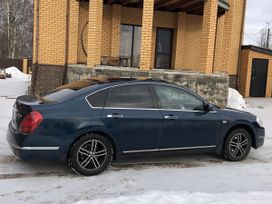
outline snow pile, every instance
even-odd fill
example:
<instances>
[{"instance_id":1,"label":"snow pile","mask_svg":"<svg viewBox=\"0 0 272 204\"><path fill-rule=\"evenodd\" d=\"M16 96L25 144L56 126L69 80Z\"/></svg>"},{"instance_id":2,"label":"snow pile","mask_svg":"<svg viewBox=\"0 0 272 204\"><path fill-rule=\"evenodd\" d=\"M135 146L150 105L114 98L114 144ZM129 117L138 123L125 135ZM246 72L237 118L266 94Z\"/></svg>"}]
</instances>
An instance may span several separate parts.
<instances>
[{"instance_id":1,"label":"snow pile","mask_svg":"<svg viewBox=\"0 0 272 204\"><path fill-rule=\"evenodd\" d=\"M18 68L14 67L10 67L10 68L5 69L6 73L11 74L12 78L15 79L25 81L27 81L29 77L28 76L28 75L20 71Z\"/></svg>"},{"instance_id":2,"label":"snow pile","mask_svg":"<svg viewBox=\"0 0 272 204\"><path fill-rule=\"evenodd\" d=\"M206 203L213 204L240 204L241 202L249 204L255 204L259 203L266 204L270 204L272 199L272 192L259 192L239 193L233 192L218 194L205 193L173 192L164 192L155 191L147 193L141 195L125 196L115 198L101 199L89 201L80 201L75 204L149 204L153 203L160 204L208 204Z\"/></svg>"},{"instance_id":3,"label":"snow pile","mask_svg":"<svg viewBox=\"0 0 272 204\"><path fill-rule=\"evenodd\" d=\"M246 110L246 105L245 101L243 97L237 90L230 88L229 89L228 100L227 107L230 108L241 110Z\"/></svg>"},{"instance_id":4,"label":"snow pile","mask_svg":"<svg viewBox=\"0 0 272 204\"><path fill-rule=\"evenodd\" d=\"M0 82L0 97L18 97L18 96L26 94L28 86L29 86L30 82L30 76L21 72L18 68L14 67L10 67L10 68L5 69L6 73L13 75L12 76L11 78L1 79Z\"/></svg>"}]
</instances>

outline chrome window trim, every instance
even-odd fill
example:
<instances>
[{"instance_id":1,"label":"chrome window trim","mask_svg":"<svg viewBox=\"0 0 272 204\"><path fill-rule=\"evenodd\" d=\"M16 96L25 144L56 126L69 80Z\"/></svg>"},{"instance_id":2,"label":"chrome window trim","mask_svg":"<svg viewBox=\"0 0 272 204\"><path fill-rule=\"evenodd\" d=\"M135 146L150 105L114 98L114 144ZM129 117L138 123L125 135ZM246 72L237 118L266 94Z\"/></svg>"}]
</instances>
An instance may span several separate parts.
<instances>
[{"instance_id":1,"label":"chrome window trim","mask_svg":"<svg viewBox=\"0 0 272 204\"><path fill-rule=\"evenodd\" d=\"M11 143L9 143L10 145L17 149L22 150L28 150L39 151L39 150L46 151L44 150L49 151L55 151L60 149L60 147L36 147L30 146L20 147Z\"/></svg>"},{"instance_id":2,"label":"chrome window trim","mask_svg":"<svg viewBox=\"0 0 272 204\"><path fill-rule=\"evenodd\" d=\"M187 110L173 109L169 109L151 108L131 108L113 107L95 107L91 105L87 98L101 91L102 91L116 87L130 85L139 85L137 84L153 85L170 86L176 88L181 89L186 92L193 95L192 93L189 92L185 89L176 85L170 84L162 84L158 82L134 82L130 83L126 83L114 85L101 89L98 90L84 97L89 106L93 109L102 109L111 110L109 109L116 110L133 110L152 111L161 111L180 112L187 112L198 113L202 113L205 111L191 110ZM202 98L201 98L196 95L194 95L197 98L203 101L204 102ZM208 113L217 113L217 111L211 111Z\"/></svg>"},{"instance_id":3,"label":"chrome window trim","mask_svg":"<svg viewBox=\"0 0 272 204\"><path fill-rule=\"evenodd\" d=\"M143 153L152 152L167 151L172 151L183 150L198 149L216 148L216 145L212 145L208 146L201 146L187 147L173 148L169 148L153 149L137 150L121 151L125 154L134 153Z\"/></svg>"}]
</instances>

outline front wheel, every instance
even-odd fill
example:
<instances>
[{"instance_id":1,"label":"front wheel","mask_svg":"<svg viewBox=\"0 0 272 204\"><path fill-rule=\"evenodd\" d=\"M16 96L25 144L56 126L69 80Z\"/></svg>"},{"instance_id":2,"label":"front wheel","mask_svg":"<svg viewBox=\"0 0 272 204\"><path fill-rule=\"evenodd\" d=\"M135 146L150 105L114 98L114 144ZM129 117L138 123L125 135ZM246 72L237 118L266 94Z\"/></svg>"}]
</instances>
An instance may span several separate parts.
<instances>
[{"instance_id":1,"label":"front wheel","mask_svg":"<svg viewBox=\"0 0 272 204\"><path fill-rule=\"evenodd\" d=\"M87 176L91 176L99 174L103 172L110 164L112 160L113 153L112 146L111 142L106 138L100 135L96 134L91 134L82 137L74 144L70 151L70 158L69 165L71 166L72 170L81 175Z\"/></svg>"},{"instance_id":2,"label":"front wheel","mask_svg":"<svg viewBox=\"0 0 272 204\"><path fill-rule=\"evenodd\" d=\"M248 155L250 151L251 147L251 138L249 132L243 129L239 128L229 133L224 144L223 153L223 157L230 161L240 161L245 159Z\"/></svg>"}]
</instances>

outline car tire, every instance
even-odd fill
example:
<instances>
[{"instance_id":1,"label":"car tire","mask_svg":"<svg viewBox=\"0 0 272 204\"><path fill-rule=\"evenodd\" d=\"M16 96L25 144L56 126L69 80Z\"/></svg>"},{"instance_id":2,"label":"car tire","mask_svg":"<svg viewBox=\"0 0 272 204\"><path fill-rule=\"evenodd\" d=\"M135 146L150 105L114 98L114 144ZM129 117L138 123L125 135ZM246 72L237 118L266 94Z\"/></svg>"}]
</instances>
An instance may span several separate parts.
<instances>
[{"instance_id":1,"label":"car tire","mask_svg":"<svg viewBox=\"0 0 272 204\"><path fill-rule=\"evenodd\" d=\"M76 172L77 174L85 176L93 176L101 173L107 169L111 162L113 157L113 150L111 142L105 137L101 135L97 134L90 134L80 138L80 139L75 142L70 151L70 155L68 163L72 170Z\"/></svg>"},{"instance_id":2,"label":"car tire","mask_svg":"<svg viewBox=\"0 0 272 204\"><path fill-rule=\"evenodd\" d=\"M248 155L250 151L251 147L251 138L249 132L244 129L240 128L232 131L227 135L224 145L223 150L223 157L228 160L231 161L240 161L245 159Z\"/></svg>"}]
</instances>

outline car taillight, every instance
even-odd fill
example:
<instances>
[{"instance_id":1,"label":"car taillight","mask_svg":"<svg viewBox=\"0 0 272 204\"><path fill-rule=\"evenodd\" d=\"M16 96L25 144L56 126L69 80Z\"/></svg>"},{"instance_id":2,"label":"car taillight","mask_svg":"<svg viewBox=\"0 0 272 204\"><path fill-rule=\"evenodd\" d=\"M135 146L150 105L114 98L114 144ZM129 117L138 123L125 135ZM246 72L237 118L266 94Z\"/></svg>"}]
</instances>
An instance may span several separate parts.
<instances>
[{"instance_id":1,"label":"car taillight","mask_svg":"<svg viewBox=\"0 0 272 204\"><path fill-rule=\"evenodd\" d=\"M26 115L26 116L20 124L19 131L23 133L32 133L38 126L42 121L43 120L43 116L38 112L37 111L33 111Z\"/></svg>"}]
</instances>

